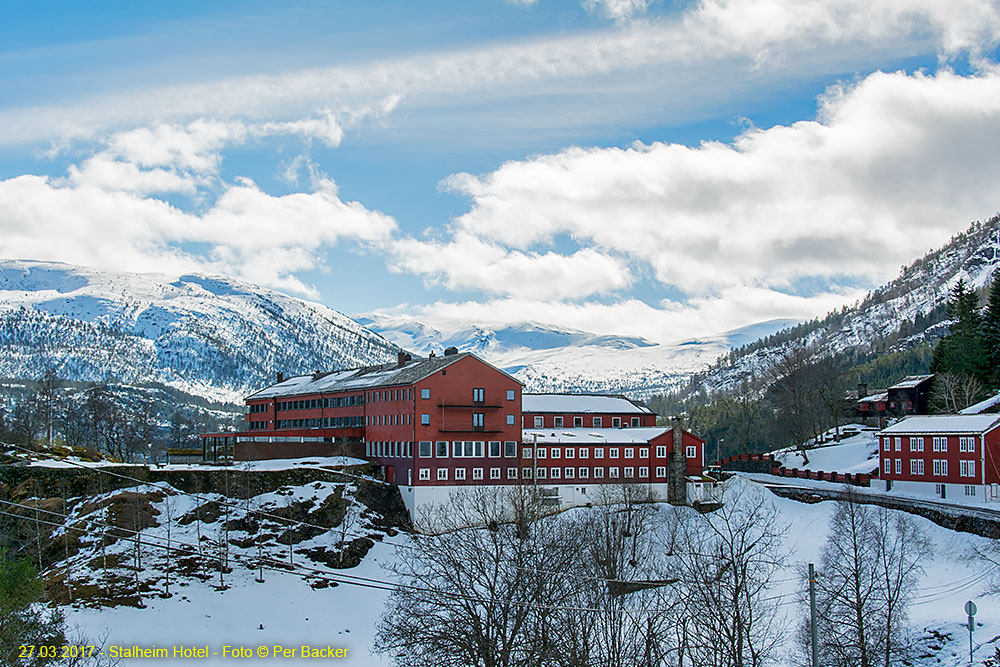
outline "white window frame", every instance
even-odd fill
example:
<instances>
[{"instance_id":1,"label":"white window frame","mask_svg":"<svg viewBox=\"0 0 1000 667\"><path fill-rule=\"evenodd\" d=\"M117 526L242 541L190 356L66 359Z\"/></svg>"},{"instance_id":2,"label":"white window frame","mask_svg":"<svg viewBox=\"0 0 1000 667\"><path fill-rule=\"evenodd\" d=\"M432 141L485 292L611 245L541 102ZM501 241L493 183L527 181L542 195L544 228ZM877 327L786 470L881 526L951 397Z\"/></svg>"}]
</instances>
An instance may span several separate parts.
<instances>
[{"instance_id":1,"label":"white window frame","mask_svg":"<svg viewBox=\"0 0 1000 667\"><path fill-rule=\"evenodd\" d=\"M500 458L502 453L502 441L489 441L487 447L487 456L490 458Z\"/></svg>"},{"instance_id":2,"label":"white window frame","mask_svg":"<svg viewBox=\"0 0 1000 667\"><path fill-rule=\"evenodd\" d=\"M463 467L457 467L455 470L455 481L462 481L466 480L467 476L467 469Z\"/></svg>"},{"instance_id":3,"label":"white window frame","mask_svg":"<svg viewBox=\"0 0 1000 667\"><path fill-rule=\"evenodd\" d=\"M555 428L562 428L563 426L563 419L565 419L561 416L554 416L553 419L553 423Z\"/></svg>"},{"instance_id":4,"label":"white window frame","mask_svg":"<svg viewBox=\"0 0 1000 667\"><path fill-rule=\"evenodd\" d=\"M503 450L503 454L504 458L517 458L517 453L518 443L515 441L504 441Z\"/></svg>"},{"instance_id":5,"label":"white window frame","mask_svg":"<svg viewBox=\"0 0 1000 667\"><path fill-rule=\"evenodd\" d=\"M624 458L629 459L635 458L634 457L634 448L625 448L624 451Z\"/></svg>"},{"instance_id":6,"label":"white window frame","mask_svg":"<svg viewBox=\"0 0 1000 667\"><path fill-rule=\"evenodd\" d=\"M589 479L589 467L578 467L578 479Z\"/></svg>"},{"instance_id":7,"label":"white window frame","mask_svg":"<svg viewBox=\"0 0 1000 667\"><path fill-rule=\"evenodd\" d=\"M635 470L633 466L623 467L623 478L628 479L634 479Z\"/></svg>"},{"instance_id":8,"label":"white window frame","mask_svg":"<svg viewBox=\"0 0 1000 667\"><path fill-rule=\"evenodd\" d=\"M518 479L518 468L514 467L507 467L507 479L511 479L515 480Z\"/></svg>"},{"instance_id":9,"label":"white window frame","mask_svg":"<svg viewBox=\"0 0 1000 667\"><path fill-rule=\"evenodd\" d=\"M424 481L429 481L431 477L429 468L421 468L418 472L418 479Z\"/></svg>"},{"instance_id":10,"label":"white window frame","mask_svg":"<svg viewBox=\"0 0 1000 667\"><path fill-rule=\"evenodd\" d=\"M612 428L621 428L621 418L619 417L613 417L612 420Z\"/></svg>"},{"instance_id":11,"label":"white window frame","mask_svg":"<svg viewBox=\"0 0 1000 667\"><path fill-rule=\"evenodd\" d=\"M604 467L596 467L593 469L594 475L593 475L594 479L604 479Z\"/></svg>"},{"instance_id":12,"label":"white window frame","mask_svg":"<svg viewBox=\"0 0 1000 667\"><path fill-rule=\"evenodd\" d=\"M543 459L547 458L547 449L543 447L537 447L536 450L536 457L539 459Z\"/></svg>"},{"instance_id":13,"label":"white window frame","mask_svg":"<svg viewBox=\"0 0 1000 667\"><path fill-rule=\"evenodd\" d=\"M575 448L566 448L565 451L565 457L568 458L575 458L576 454Z\"/></svg>"},{"instance_id":14,"label":"white window frame","mask_svg":"<svg viewBox=\"0 0 1000 667\"><path fill-rule=\"evenodd\" d=\"M657 466L655 469L655 476L659 478L666 477L666 466Z\"/></svg>"},{"instance_id":15,"label":"white window frame","mask_svg":"<svg viewBox=\"0 0 1000 667\"><path fill-rule=\"evenodd\" d=\"M484 468L473 468L472 473L472 480L484 480Z\"/></svg>"},{"instance_id":16,"label":"white window frame","mask_svg":"<svg viewBox=\"0 0 1000 667\"><path fill-rule=\"evenodd\" d=\"M608 468L608 479L618 479L620 471L618 466L612 466Z\"/></svg>"},{"instance_id":17,"label":"white window frame","mask_svg":"<svg viewBox=\"0 0 1000 667\"><path fill-rule=\"evenodd\" d=\"M657 445L656 448L656 458L666 458L667 454L667 447L664 445Z\"/></svg>"},{"instance_id":18,"label":"white window frame","mask_svg":"<svg viewBox=\"0 0 1000 667\"><path fill-rule=\"evenodd\" d=\"M434 450L433 441L419 441L418 446L418 458L432 458ZM424 449L426 445L426 454Z\"/></svg>"},{"instance_id":19,"label":"white window frame","mask_svg":"<svg viewBox=\"0 0 1000 667\"><path fill-rule=\"evenodd\" d=\"M550 479L561 479L561 474L562 470L558 467L552 467L549 472Z\"/></svg>"},{"instance_id":20,"label":"white window frame","mask_svg":"<svg viewBox=\"0 0 1000 667\"><path fill-rule=\"evenodd\" d=\"M544 416L535 416L533 419L534 428L544 428Z\"/></svg>"},{"instance_id":21,"label":"white window frame","mask_svg":"<svg viewBox=\"0 0 1000 667\"><path fill-rule=\"evenodd\" d=\"M639 478L644 479L649 478L649 467L645 466L640 466L638 470L639 470Z\"/></svg>"},{"instance_id":22,"label":"white window frame","mask_svg":"<svg viewBox=\"0 0 1000 667\"><path fill-rule=\"evenodd\" d=\"M490 470L490 480L501 480L501 468L497 467L491 467Z\"/></svg>"},{"instance_id":23,"label":"white window frame","mask_svg":"<svg viewBox=\"0 0 1000 667\"><path fill-rule=\"evenodd\" d=\"M557 447L552 447L550 453L550 458L561 458L561 448Z\"/></svg>"},{"instance_id":24,"label":"white window frame","mask_svg":"<svg viewBox=\"0 0 1000 667\"><path fill-rule=\"evenodd\" d=\"M582 428L583 426L583 420L582 416L577 416L573 417L573 427L576 428Z\"/></svg>"},{"instance_id":25,"label":"white window frame","mask_svg":"<svg viewBox=\"0 0 1000 667\"><path fill-rule=\"evenodd\" d=\"M614 459L618 459L620 454L619 448L615 447L609 447L608 452L609 458Z\"/></svg>"},{"instance_id":26,"label":"white window frame","mask_svg":"<svg viewBox=\"0 0 1000 667\"><path fill-rule=\"evenodd\" d=\"M886 458L884 461L883 467L884 469L884 473L889 474L891 473L891 459Z\"/></svg>"},{"instance_id":27,"label":"white window frame","mask_svg":"<svg viewBox=\"0 0 1000 667\"><path fill-rule=\"evenodd\" d=\"M435 441L435 458L448 458L448 454L450 447L450 443L447 441Z\"/></svg>"},{"instance_id":28,"label":"white window frame","mask_svg":"<svg viewBox=\"0 0 1000 667\"><path fill-rule=\"evenodd\" d=\"M639 448L639 458L644 459L648 459L650 450L647 446L647 448Z\"/></svg>"},{"instance_id":29,"label":"white window frame","mask_svg":"<svg viewBox=\"0 0 1000 667\"><path fill-rule=\"evenodd\" d=\"M541 468L536 468L537 474L537 479L546 479L546 471L547 469L543 467L539 467Z\"/></svg>"},{"instance_id":30,"label":"white window frame","mask_svg":"<svg viewBox=\"0 0 1000 667\"><path fill-rule=\"evenodd\" d=\"M533 449L530 447L523 447L522 450L522 458L527 460L533 459Z\"/></svg>"},{"instance_id":31,"label":"white window frame","mask_svg":"<svg viewBox=\"0 0 1000 667\"><path fill-rule=\"evenodd\" d=\"M902 474L902 460L897 458L896 460L895 458L895 474L900 475Z\"/></svg>"},{"instance_id":32,"label":"white window frame","mask_svg":"<svg viewBox=\"0 0 1000 667\"><path fill-rule=\"evenodd\" d=\"M604 448L602 447L596 447L594 450L594 458L597 459L599 458L602 459L604 458Z\"/></svg>"},{"instance_id":33,"label":"white window frame","mask_svg":"<svg viewBox=\"0 0 1000 667\"><path fill-rule=\"evenodd\" d=\"M602 428L603 421L602 417L596 416L594 416L592 424L593 424L593 428Z\"/></svg>"},{"instance_id":34,"label":"white window frame","mask_svg":"<svg viewBox=\"0 0 1000 667\"><path fill-rule=\"evenodd\" d=\"M575 479L575 468L571 467L564 467L564 479Z\"/></svg>"},{"instance_id":35,"label":"white window frame","mask_svg":"<svg viewBox=\"0 0 1000 667\"><path fill-rule=\"evenodd\" d=\"M901 446L902 438L900 437L894 437L893 441L894 443L894 450L897 451L901 451Z\"/></svg>"},{"instance_id":36,"label":"white window frame","mask_svg":"<svg viewBox=\"0 0 1000 667\"><path fill-rule=\"evenodd\" d=\"M437 474L436 479L440 481L444 481L448 480L448 468L444 467L445 468L437 468Z\"/></svg>"},{"instance_id":37,"label":"white window frame","mask_svg":"<svg viewBox=\"0 0 1000 667\"><path fill-rule=\"evenodd\" d=\"M693 445L687 445L686 448L686 457L690 459L697 458L697 446Z\"/></svg>"},{"instance_id":38,"label":"white window frame","mask_svg":"<svg viewBox=\"0 0 1000 667\"><path fill-rule=\"evenodd\" d=\"M585 459L589 458L590 450L586 448L580 446L579 451L579 458L584 459Z\"/></svg>"}]
</instances>

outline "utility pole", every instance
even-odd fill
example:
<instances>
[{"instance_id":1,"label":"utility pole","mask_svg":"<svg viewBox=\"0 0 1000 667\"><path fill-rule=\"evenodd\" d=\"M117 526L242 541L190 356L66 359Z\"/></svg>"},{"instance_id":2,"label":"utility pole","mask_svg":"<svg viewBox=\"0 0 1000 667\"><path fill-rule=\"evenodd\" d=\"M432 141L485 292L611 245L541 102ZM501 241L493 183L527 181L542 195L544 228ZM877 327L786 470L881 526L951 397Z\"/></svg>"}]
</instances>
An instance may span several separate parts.
<instances>
[{"instance_id":1,"label":"utility pole","mask_svg":"<svg viewBox=\"0 0 1000 667\"><path fill-rule=\"evenodd\" d=\"M819 667L818 652L818 639L815 584L816 581L814 564L809 563L808 568L809 581L810 613L811 647L812 667Z\"/></svg>"}]
</instances>

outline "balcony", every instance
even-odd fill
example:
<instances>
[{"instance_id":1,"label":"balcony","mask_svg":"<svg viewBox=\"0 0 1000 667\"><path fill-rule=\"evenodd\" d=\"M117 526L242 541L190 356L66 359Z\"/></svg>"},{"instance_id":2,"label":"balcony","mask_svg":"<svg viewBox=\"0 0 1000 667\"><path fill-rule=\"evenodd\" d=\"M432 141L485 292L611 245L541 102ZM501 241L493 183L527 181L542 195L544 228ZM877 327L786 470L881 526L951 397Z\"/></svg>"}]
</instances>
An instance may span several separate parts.
<instances>
[{"instance_id":1,"label":"balcony","mask_svg":"<svg viewBox=\"0 0 1000 667\"><path fill-rule=\"evenodd\" d=\"M438 407L445 408L477 409L499 409L503 407L501 404L489 404L485 402L453 403L450 403L442 401L438 403Z\"/></svg>"}]
</instances>

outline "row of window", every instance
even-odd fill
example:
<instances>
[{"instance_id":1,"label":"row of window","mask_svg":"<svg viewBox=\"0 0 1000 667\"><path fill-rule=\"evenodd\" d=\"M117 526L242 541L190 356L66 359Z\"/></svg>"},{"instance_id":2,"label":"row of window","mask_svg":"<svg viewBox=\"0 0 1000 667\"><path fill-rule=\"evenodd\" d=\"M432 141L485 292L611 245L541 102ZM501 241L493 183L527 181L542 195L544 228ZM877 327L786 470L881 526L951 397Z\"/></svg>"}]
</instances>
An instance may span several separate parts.
<instances>
[{"instance_id":1,"label":"row of window","mask_svg":"<svg viewBox=\"0 0 1000 667\"><path fill-rule=\"evenodd\" d=\"M544 428L544 416L534 416L533 421L533 428ZM553 428L559 428L564 427L564 417L556 415L553 419ZM595 428L603 428L603 417L593 416L591 426ZM584 418L576 415L573 419L573 427L580 428L584 427ZM611 417L611 426L614 428L621 428L622 424L622 417ZM641 421L640 417L631 417L631 427L641 427Z\"/></svg>"},{"instance_id":2,"label":"row of window","mask_svg":"<svg viewBox=\"0 0 1000 667\"><path fill-rule=\"evenodd\" d=\"M261 403L257 404L249 404L249 413L261 413L266 411L268 406L266 403Z\"/></svg>"},{"instance_id":3,"label":"row of window","mask_svg":"<svg viewBox=\"0 0 1000 667\"><path fill-rule=\"evenodd\" d=\"M486 444L482 441L440 441L434 442L421 440L418 444L418 457L423 458L439 457L444 458L451 456L458 458L468 458L483 457L485 452L488 457L495 458L503 457L508 458L515 458L517 454L517 441L490 441Z\"/></svg>"},{"instance_id":4,"label":"row of window","mask_svg":"<svg viewBox=\"0 0 1000 667\"><path fill-rule=\"evenodd\" d=\"M406 413L398 414L376 414L367 416L367 425L372 426L385 426L408 425L412 424L412 414Z\"/></svg>"},{"instance_id":5,"label":"row of window","mask_svg":"<svg viewBox=\"0 0 1000 667\"><path fill-rule=\"evenodd\" d=\"M485 388L473 388L472 392L472 403L482 403L486 401ZM431 398L431 390L428 388L424 388L420 390L420 398L426 400ZM506 390L506 401L512 401L516 400L516 390Z\"/></svg>"},{"instance_id":6,"label":"row of window","mask_svg":"<svg viewBox=\"0 0 1000 667\"><path fill-rule=\"evenodd\" d=\"M395 457L412 458L413 452L413 443L404 441L374 441L366 443L366 452L369 457Z\"/></svg>"},{"instance_id":7,"label":"row of window","mask_svg":"<svg viewBox=\"0 0 1000 667\"><path fill-rule=\"evenodd\" d=\"M313 418L277 420L277 429L308 428L354 428L364 426L364 418L361 414L354 416ZM251 422L251 429L253 429L255 424L260 424L259 428L265 428L266 422Z\"/></svg>"},{"instance_id":8,"label":"row of window","mask_svg":"<svg viewBox=\"0 0 1000 667\"><path fill-rule=\"evenodd\" d=\"M574 458L578 453L580 458L590 458L590 450L584 447L574 448L569 447L565 448L555 447L547 448L541 447L535 448L525 447L522 454L523 458L530 459L536 454L538 459L552 458L561 458L565 451L565 458ZM608 458L617 459L623 453L623 458L630 459L635 457L636 449L631 447L622 448L614 447L607 448ZM697 446L689 445L685 447L686 458L697 458ZM656 458L666 458L668 447L660 445L656 447ZM593 452L593 458L604 458L605 447L594 447ZM642 447L638 449L640 459L648 459L650 450L648 447Z\"/></svg>"},{"instance_id":9,"label":"row of window","mask_svg":"<svg viewBox=\"0 0 1000 667\"><path fill-rule=\"evenodd\" d=\"M368 398L369 402L386 402L404 400L413 400L413 392L412 388L404 388L402 389L395 389L375 391L368 392Z\"/></svg>"},{"instance_id":10,"label":"row of window","mask_svg":"<svg viewBox=\"0 0 1000 667\"><path fill-rule=\"evenodd\" d=\"M931 437L932 445L932 451L939 452L948 452L948 436L935 436ZM891 439L887 437L883 439L883 443L884 451L901 451L903 437L895 437ZM975 438L971 436L959 437L959 452L975 452ZM914 437L912 436L908 438L909 442L909 451L914 452L920 452L924 451L925 441L925 437L920 436Z\"/></svg>"},{"instance_id":11,"label":"row of window","mask_svg":"<svg viewBox=\"0 0 1000 667\"><path fill-rule=\"evenodd\" d=\"M948 460L944 459L934 459L932 462L932 476L948 476ZM975 460L963 460L959 462L960 468L959 475L963 477L975 477L975 473L976 464ZM902 459L883 459L883 468L885 473L892 473L894 468L895 474L902 474ZM925 472L925 463L923 459L914 459L910 461L910 474L916 476L922 476Z\"/></svg>"},{"instance_id":12,"label":"row of window","mask_svg":"<svg viewBox=\"0 0 1000 667\"><path fill-rule=\"evenodd\" d=\"M331 397L314 399L305 399L277 402L277 411L329 408L358 406L365 404L365 398L363 394L356 395ZM253 408L256 406L251 406L251 411L254 412ZM260 405L266 408L265 404Z\"/></svg>"},{"instance_id":13,"label":"row of window","mask_svg":"<svg viewBox=\"0 0 1000 667\"><path fill-rule=\"evenodd\" d=\"M649 467L610 467L606 469L602 467L550 467L522 468L512 467L506 468L506 480L525 479L541 479L559 480L564 479L649 479ZM468 479L467 474L469 469L460 467L455 469L440 467L435 469L434 480L447 481L453 470L454 479L460 481ZM418 472L418 479L426 481L432 478L431 468L420 468ZM472 480L484 480L484 468L472 468ZM501 467L490 468L489 480L501 480ZM666 478L666 466L655 467L655 478Z\"/></svg>"}]
</instances>

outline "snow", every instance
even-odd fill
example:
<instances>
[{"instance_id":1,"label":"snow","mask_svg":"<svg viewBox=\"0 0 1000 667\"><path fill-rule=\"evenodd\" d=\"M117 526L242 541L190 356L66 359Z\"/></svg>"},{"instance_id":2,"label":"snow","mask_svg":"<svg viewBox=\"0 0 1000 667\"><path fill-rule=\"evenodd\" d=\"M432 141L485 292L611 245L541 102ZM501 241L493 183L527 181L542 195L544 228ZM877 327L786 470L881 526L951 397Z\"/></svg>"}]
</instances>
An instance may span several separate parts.
<instances>
[{"instance_id":1,"label":"snow","mask_svg":"<svg viewBox=\"0 0 1000 667\"><path fill-rule=\"evenodd\" d=\"M539 444L632 444L645 444L654 438L672 430L668 427L639 427L635 428L589 428L541 429L534 428L522 430L522 443L530 443L535 441Z\"/></svg>"},{"instance_id":2,"label":"snow","mask_svg":"<svg viewBox=\"0 0 1000 667\"><path fill-rule=\"evenodd\" d=\"M959 414L966 415L970 415L979 414L999 404L1000 404L1000 392L984 400L959 411Z\"/></svg>"},{"instance_id":3,"label":"snow","mask_svg":"<svg viewBox=\"0 0 1000 667\"><path fill-rule=\"evenodd\" d=\"M994 428L1000 420L1000 414L979 414L965 415L958 415L917 415L907 417L881 431L882 434L890 435L899 434L912 434L916 435L930 433L955 434L959 433L982 434Z\"/></svg>"},{"instance_id":4,"label":"snow","mask_svg":"<svg viewBox=\"0 0 1000 667\"><path fill-rule=\"evenodd\" d=\"M879 464L878 442L873 429L859 425L849 425L841 428L850 428L865 429L834 444L824 445L808 448L806 454L810 463L804 464L802 454L798 449L786 448L772 453L775 459L786 467L817 471L849 473L869 473L878 468Z\"/></svg>"},{"instance_id":5,"label":"snow","mask_svg":"<svg viewBox=\"0 0 1000 667\"><path fill-rule=\"evenodd\" d=\"M607 395L561 394L535 394L523 393L522 398L522 413L621 413L652 414L651 410L647 407L638 405L624 397Z\"/></svg>"},{"instance_id":6,"label":"snow","mask_svg":"<svg viewBox=\"0 0 1000 667\"><path fill-rule=\"evenodd\" d=\"M907 376L901 381L891 386L890 389L903 389L915 387L929 379L934 377L932 373L925 375L921 375Z\"/></svg>"}]
</instances>

